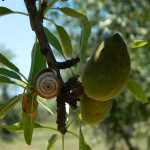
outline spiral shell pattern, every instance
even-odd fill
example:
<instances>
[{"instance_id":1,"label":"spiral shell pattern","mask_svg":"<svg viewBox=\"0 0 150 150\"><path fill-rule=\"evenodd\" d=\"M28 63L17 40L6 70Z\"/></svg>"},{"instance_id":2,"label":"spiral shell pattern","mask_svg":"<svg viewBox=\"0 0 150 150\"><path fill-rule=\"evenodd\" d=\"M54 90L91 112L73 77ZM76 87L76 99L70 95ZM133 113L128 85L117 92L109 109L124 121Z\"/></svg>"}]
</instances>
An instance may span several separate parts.
<instances>
[{"instance_id":1,"label":"spiral shell pattern","mask_svg":"<svg viewBox=\"0 0 150 150\"><path fill-rule=\"evenodd\" d=\"M55 70L51 68L47 68L49 69L45 69L39 72L36 76L34 82L34 89L37 94L43 98L48 99L50 99L58 95L58 94L60 90L60 83L57 77L57 74Z\"/></svg>"}]
</instances>

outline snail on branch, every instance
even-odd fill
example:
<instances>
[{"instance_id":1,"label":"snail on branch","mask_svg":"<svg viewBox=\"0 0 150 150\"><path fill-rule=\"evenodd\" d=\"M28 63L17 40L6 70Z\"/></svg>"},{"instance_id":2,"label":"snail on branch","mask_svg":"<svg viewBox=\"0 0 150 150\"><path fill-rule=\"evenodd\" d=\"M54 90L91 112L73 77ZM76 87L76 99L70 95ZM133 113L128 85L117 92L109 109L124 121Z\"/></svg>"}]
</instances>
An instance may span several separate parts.
<instances>
[{"instance_id":1,"label":"snail on branch","mask_svg":"<svg viewBox=\"0 0 150 150\"><path fill-rule=\"evenodd\" d=\"M60 87L61 85L57 77L57 73L54 69L50 68L46 68L48 69L45 69L39 72L36 76L34 80L34 89L37 94L43 98L48 99L55 98L53 97L57 96L60 90Z\"/></svg>"}]
</instances>

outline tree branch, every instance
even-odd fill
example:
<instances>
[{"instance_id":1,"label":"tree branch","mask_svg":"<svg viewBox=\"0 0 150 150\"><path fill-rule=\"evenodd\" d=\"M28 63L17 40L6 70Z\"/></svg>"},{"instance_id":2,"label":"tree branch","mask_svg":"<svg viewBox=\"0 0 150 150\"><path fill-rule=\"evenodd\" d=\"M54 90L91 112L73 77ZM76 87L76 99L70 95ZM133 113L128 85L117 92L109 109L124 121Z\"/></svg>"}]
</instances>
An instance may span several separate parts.
<instances>
[{"instance_id":1,"label":"tree branch","mask_svg":"<svg viewBox=\"0 0 150 150\"><path fill-rule=\"evenodd\" d=\"M55 69L57 68L55 66L56 62L56 61L49 44L45 34L43 26L42 21L40 18L40 16L38 12L36 7L35 0L24 0L25 4L29 14L31 27L33 31L35 31L37 37L39 42L41 53L44 55L49 67L51 67Z\"/></svg>"},{"instance_id":2,"label":"tree branch","mask_svg":"<svg viewBox=\"0 0 150 150\"><path fill-rule=\"evenodd\" d=\"M57 62L53 54L50 46L43 28L42 20L40 12L38 12L36 7L35 0L24 0L25 4L29 14L31 27L33 31L35 31L37 38L38 39L41 53L43 54L47 62L48 66L53 68L57 71L57 75L59 80L61 83L61 89L56 101L57 101L57 118L58 130L63 134L65 134L67 130L66 129L66 123L65 125L66 117L66 113L65 102L69 103L75 110L77 107L77 101L82 94L84 94L83 88L81 84L76 78L71 78L66 84L62 79L60 73L60 69L70 68L71 67L79 62L80 60L78 57L74 59L68 60L64 62L60 63ZM41 6L43 7L42 10L45 6L45 5ZM71 92L72 90L72 94Z\"/></svg>"},{"instance_id":3,"label":"tree branch","mask_svg":"<svg viewBox=\"0 0 150 150\"><path fill-rule=\"evenodd\" d=\"M57 68L62 69L70 68L75 65L81 60L79 59L81 58L78 57L74 58L70 60L68 60L64 62L57 62L56 64Z\"/></svg>"},{"instance_id":4,"label":"tree branch","mask_svg":"<svg viewBox=\"0 0 150 150\"><path fill-rule=\"evenodd\" d=\"M62 86L60 92L60 93L57 97L56 102L57 100L57 121L56 121L58 126L59 127L57 127L59 131L63 134L65 134L67 130L66 127L66 122L65 124L66 118L66 109L65 105L66 97L66 87L64 86Z\"/></svg>"},{"instance_id":5,"label":"tree branch","mask_svg":"<svg viewBox=\"0 0 150 150\"><path fill-rule=\"evenodd\" d=\"M60 75L59 67L58 69L56 66L57 62L53 54L49 44L46 36L44 30L41 17L38 11L37 10L35 3L35 0L24 0L26 6L29 14L31 27L34 32L35 30L36 35L38 39L41 52L44 55L49 67L50 67L54 68L57 72L57 77L58 75L59 80L61 83L61 89L63 89L64 85L64 83ZM57 119L58 129L61 133L65 134L66 130L65 124L66 116L65 117L66 113L65 102L65 97L61 90L57 98Z\"/></svg>"}]
</instances>

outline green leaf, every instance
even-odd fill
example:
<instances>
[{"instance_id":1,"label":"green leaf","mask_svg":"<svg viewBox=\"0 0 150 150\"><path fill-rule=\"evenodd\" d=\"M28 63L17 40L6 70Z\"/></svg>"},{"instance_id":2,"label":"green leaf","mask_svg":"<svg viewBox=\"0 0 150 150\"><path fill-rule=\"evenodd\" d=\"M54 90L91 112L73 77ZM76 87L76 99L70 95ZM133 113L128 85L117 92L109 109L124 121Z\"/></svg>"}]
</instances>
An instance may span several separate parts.
<instances>
[{"instance_id":1,"label":"green leaf","mask_svg":"<svg viewBox=\"0 0 150 150\"><path fill-rule=\"evenodd\" d=\"M81 13L80 13L73 9L66 7L62 7L64 8L54 8L56 9L71 17L78 18L79 20L82 16L83 17L85 16Z\"/></svg>"},{"instance_id":2,"label":"green leaf","mask_svg":"<svg viewBox=\"0 0 150 150\"><path fill-rule=\"evenodd\" d=\"M56 117L52 110L48 108L50 107L47 105L47 100L42 98L39 96L37 96L37 101L45 107L54 117Z\"/></svg>"},{"instance_id":3,"label":"green leaf","mask_svg":"<svg viewBox=\"0 0 150 150\"><path fill-rule=\"evenodd\" d=\"M142 103L145 104L149 103L148 99L142 89L136 82L131 79L129 79L129 80L126 87L127 87L128 90Z\"/></svg>"},{"instance_id":4,"label":"green leaf","mask_svg":"<svg viewBox=\"0 0 150 150\"><path fill-rule=\"evenodd\" d=\"M61 44L63 48L63 50L66 56L69 57L69 56L72 57L72 47L71 40L69 36L65 30L62 26L59 26L55 24L56 29L58 33Z\"/></svg>"},{"instance_id":5,"label":"green leaf","mask_svg":"<svg viewBox=\"0 0 150 150\"><path fill-rule=\"evenodd\" d=\"M24 138L27 144L30 145L32 140L33 129L35 124L35 119L33 118L29 115L25 113L22 113L23 128L24 134Z\"/></svg>"},{"instance_id":6,"label":"green leaf","mask_svg":"<svg viewBox=\"0 0 150 150\"><path fill-rule=\"evenodd\" d=\"M85 58L87 45L88 43L88 39L91 33L91 26L92 26L90 22L89 22L87 17L85 16L86 17L82 17L80 21L81 32L80 45L80 54L81 60L84 60Z\"/></svg>"},{"instance_id":7,"label":"green leaf","mask_svg":"<svg viewBox=\"0 0 150 150\"><path fill-rule=\"evenodd\" d=\"M3 55L0 53L0 63L1 63L11 69L17 72L19 72L19 69L13 64Z\"/></svg>"},{"instance_id":8,"label":"green leaf","mask_svg":"<svg viewBox=\"0 0 150 150\"><path fill-rule=\"evenodd\" d=\"M18 84L25 88L26 86L27 88L27 84L26 84L20 80L18 80L16 79L17 84Z\"/></svg>"},{"instance_id":9,"label":"green leaf","mask_svg":"<svg viewBox=\"0 0 150 150\"><path fill-rule=\"evenodd\" d=\"M63 51L59 41L46 27L44 27L45 33L49 42L59 53L63 55Z\"/></svg>"},{"instance_id":10,"label":"green leaf","mask_svg":"<svg viewBox=\"0 0 150 150\"><path fill-rule=\"evenodd\" d=\"M82 131L80 126L80 133L79 146L79 150L92 150L88 144L87 145L85 141L84 138Z\"/></svg>"},{"instance_id":11,"label":"green leaf","mask_svg":"<svg viewBox=\"0 0 150 150\"><path fill-rule=\"evenodd\" d=\"M90 146L86 144L86 150L92 150Z\"/></svg>"},{"instance_id":12,"label":"green leaf","mask_svg":"<svg viewBox=\"0 0 150 150\"><path fill-rule=\"evenodd\" d=\"M147 44L148 43L142 40L134 40L133 43L134 44L130 47L133 48L142 47L143 46Z\"/></svg>"},{"instance_id":13,"label":"green leaf","mask_svg":"<svg viewBox=\"0 0 150 150\"><path fill-rule=\"evenodd\" d=\"M32 140L33 129L35 124L35 120L37 113L37 103L36 99L37 95L34 93L28 93L28 94L23 96L22 109L23 111L22 116L23 128L24 134L24 138L27 144L30 145Z\"/></svg>"},{"instance_id":14,"label":"green leaf","mask_svg":"<svg viewBox=\"0 0 150 150\"><path fill-rule=\"evenodd\" d=\"M12 84L19 85L17 83L13 81L6 77L2 76L0 76L0 83L3 83Z\"/></svg>"},{"instance_id":15,"label":"green leaf","mask_svg":"<svg viewBox=\"0 0 150 150\"><path fill-rule=\"evenodd\" d=\"M38 42L36 42L33 47L31 57L32 57L31 60L32 60L31 65L29 77L29 81L32 85L34 80L34 79L37 73L43 69L47 68L46 67L46 61L43 55L41 54Z\"/></svg>"},{"instance_id":16,"label":"green leaf","mask_svg":"<svg viewBox=\"0 0 150 150\"><path fill-rule=\"evenodd\" d=\"M54 145L58 137L58 134L53 134L48 141L47 150L53 150Z\"/></svg>"},{"instance_id":17,"label":"green leaf","mask_svg":"<svg viewBox=\"0 0 150 150\"><path fill-rule=\"evenodd\" d=\"M23 128L22 122L18 122L20 123L17 123L13 125L0 125L0 127L4 128L9 131L15 133L20 132L24 129Z\"/></svg>"},{"instance_id":18,"label":"green leaf","mask_svg":"<svg viewBox=\"0 0 150 150\"><path fill-rule=\"evenodd\" d=\"M24 113L22 113L23 127L24 133L24 137L27 144L30 145L32 140L33 129L35 122L35 117L36 117L34 113L35 111L36 113L37 109L34 104L34 103L36 100L36 94L32 93L26 95L27 97L27 102L25 101L24 107L28 106L29 105L30 107L25 108ZM29 81L32 85L34 81L34 79L35 77L38 72L45 68L46 68L46 62L44 56L41 54L38 42L35 42L35 43L32 50L32 59L30 71L29 77ZM25 113L26 108L29 112ZM34 118L32 115L31 117L31 113L33 116L34 114ZM27 105L25 104L28 103ZM29 113L30 113L30 114L26 114Z\"/></svg>"},{"instance_id":19,"label":"green leaf","mask_svg":"<svg viewBox=\"0 0 150 150\"><path fill-rule=\"evenodd\" d=\"M52 0L46 7L43 12L43 17L44 17L46 13L47 13L49 9L51 9L52 6L58 1L60 0Z\"/></svg>"},{"instance_id":20,"label":"green leaf","mask_svg":"<svg viewBox=\"0 0 150 150\"><path fill-rule=\"evenodd\" d=\"M0 16L1 16L13 13L13 11L5 7L0 7Z\"/></svg>"},{"instance_id":21,"label":"green leaf","mask_svg":"<svg viewBox=\"0 0 150 150\"><path fill-rule=\"evenodd\" d=\"M12 78L17 79L22 81L21 77L16 73L7 69L3 68L0 68L0 75Z\"/></svg>"},{"instance_id":22,"label":"green leaf","mask_svg":"<svg viewBox=\"0 0 150 150\"><path fill-rule=\"evenodd\" d=\"M9 131L15 133L23 131L23 123L22 122L18 122L18 123L11 125L0 125L0 127L4 128ZM37 123L35 123L34 126L34 128L42 128L40 127L42 126Z\"/></svg>"},{"instance_id":23,"label":"green leaf","mask_svg":"<svg viewBox=\"0 0 150 150\"><path fill-rule=\"evenodd\" d=\"M80 133L79 146L79 150L85 150L86 149L84 137L81 129L80 128Z\"/></svg>"},{"instance_id":24,"label":"green leaf","mask_svg":"<svg viewBox=\"0 0 150 150\"><path fill-rule=\"evenodd\" d=\"M22 95L17 95L19 96L14 96L14 97L10 99L6 102L2 104L0 104L0 118L4 117L13 107L17 104L22 97Z\"/></svg>"}]
</instances>

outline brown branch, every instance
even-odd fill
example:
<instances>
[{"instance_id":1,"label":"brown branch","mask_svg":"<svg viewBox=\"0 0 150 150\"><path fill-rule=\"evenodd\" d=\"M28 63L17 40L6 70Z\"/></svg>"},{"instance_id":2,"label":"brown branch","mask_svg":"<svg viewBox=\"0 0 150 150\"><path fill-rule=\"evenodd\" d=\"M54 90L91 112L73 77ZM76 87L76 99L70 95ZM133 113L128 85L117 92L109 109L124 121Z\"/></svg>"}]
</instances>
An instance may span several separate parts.
<instances>
[{"instance_id":1,"label":"brown branch","mask_svg":"<svg viewBox=\"0 0 150 150\"><path fill-rule=\"evenodd\" d=\"M55 65L56 61L49 44L45 34L43 26L42 21L40 18L40 16L38 12L36 7L35 0L24 0L25 4L29 14L31 27L33 31L35 31L37 37L39 42L41 53L44 55L49 67L51 67L55 69L56 68Z\"/></svg>"},{"instance_id":2,"label":"brown branch","mask_svg":"<svg viewBox=\"0 0 150 150\"><path fill-rule=\"evenodd\" d=\"M62 69L70 68L75 65L81 60L79 59L81 58L78 57L74 58L70 60L68 60L64 62L57 62L56 64L57 68Z\"/></svg>"},{"instance_id":3,"label":"brown branch","mask_svg":"<svg viewBox=\"0 0 150 150\"><path fill-rule=\"evenodd\" d=\"M66 122L66 110L65 106L66 96L66 87L64 86L62 86L60 92L60 93L57 97L56 102L57 100L57 121L56 121L58 126L59 127L57 127L59 131L63 134L65 134L67 130L66 127L65 120Z\"/></svg>"}]
</instances>

